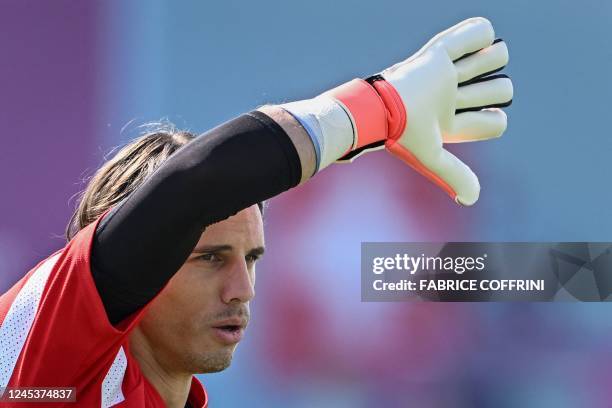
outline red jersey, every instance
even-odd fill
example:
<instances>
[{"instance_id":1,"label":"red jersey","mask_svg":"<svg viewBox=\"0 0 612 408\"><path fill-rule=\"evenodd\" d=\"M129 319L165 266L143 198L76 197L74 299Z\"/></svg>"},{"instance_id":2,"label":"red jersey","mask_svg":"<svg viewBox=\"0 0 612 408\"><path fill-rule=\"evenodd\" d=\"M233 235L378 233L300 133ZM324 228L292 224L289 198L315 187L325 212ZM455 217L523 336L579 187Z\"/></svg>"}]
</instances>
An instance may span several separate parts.
<instances>
[{"instance_id":1,"label":"red jersey","mask_svg":"<svg viewBox=\"0 0 612 408\"><path fill-rule=\"evenodd\" d=\"M80 231L65 247L38 264L10 289L0 297L0 389L4 387L76 387L76 402L65 402L66 407L165 407L164 401L155 389L142 374L138 363L131 354L128 339L129 333L138 323L147 307L142 308L115 326L110 323L92 277L90 266L90 254L94 232L99 220ZM192 407L207 408L207 394L201 383L193 376L188 401ZM38 406L50 406L44 403L22 403L14 403L15 407Z\"/></svg>"}]
</instances>

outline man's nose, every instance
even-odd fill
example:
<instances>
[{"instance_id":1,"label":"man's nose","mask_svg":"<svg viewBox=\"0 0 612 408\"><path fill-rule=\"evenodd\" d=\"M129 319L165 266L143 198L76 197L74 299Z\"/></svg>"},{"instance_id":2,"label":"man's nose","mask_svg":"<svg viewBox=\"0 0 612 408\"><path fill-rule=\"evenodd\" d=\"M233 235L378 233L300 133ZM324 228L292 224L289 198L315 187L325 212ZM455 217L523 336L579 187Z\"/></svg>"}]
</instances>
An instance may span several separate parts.
<instances>
[{"instance_id":1,"label":"man's nose","mask_svg":"<svg viewBox=\"0 0 612 408\"><path fill-rule=\"evenodd\" d=\"M253 299L255 294L254 287L254 277L252 273L249 269L245 260L241 260L233 263L225 281L222 293L222 301L227 304L238 301L240 303L245 303Z\"/></svg>"}]
</instances>

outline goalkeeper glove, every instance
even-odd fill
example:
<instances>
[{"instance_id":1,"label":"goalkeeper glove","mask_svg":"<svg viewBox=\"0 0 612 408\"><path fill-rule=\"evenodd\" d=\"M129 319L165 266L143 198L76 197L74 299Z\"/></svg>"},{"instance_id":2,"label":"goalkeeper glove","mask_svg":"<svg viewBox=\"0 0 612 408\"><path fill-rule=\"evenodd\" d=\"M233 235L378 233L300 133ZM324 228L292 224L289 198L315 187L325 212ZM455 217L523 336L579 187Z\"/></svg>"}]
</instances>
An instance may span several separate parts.
<instances>
[{"instance_id":1,"label":"goalkeeper glove","mask_svg":"<svg viewBox=\"0 0 612 408\"><path fill-rule=\"evenodd\" d=\"M506 130L507 118L500 108L510 105L513 95L512 83L506 75L490 75L504 68L508 61L508 52L504 42L495 38L493 27L487 19L478 17L466 20L438 34L416 53L407 59L365 80L355 79L312 99L280 105L301 123L313 140L317 156L317 171L337 160L350 161L364 152L384 147L440 187L459 204L472 205L477 201L480 189L478 179L469 167L443 147L443 143L451 143L484 140L500 136Z\"/></svg>"}]
</instances>

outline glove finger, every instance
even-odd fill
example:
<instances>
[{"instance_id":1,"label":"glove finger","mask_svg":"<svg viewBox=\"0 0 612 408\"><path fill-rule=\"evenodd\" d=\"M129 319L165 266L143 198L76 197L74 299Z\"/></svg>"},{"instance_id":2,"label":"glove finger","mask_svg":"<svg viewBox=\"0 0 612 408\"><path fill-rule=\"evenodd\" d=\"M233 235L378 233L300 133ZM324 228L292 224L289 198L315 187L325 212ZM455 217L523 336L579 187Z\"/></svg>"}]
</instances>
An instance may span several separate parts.
<instances>
[{"instance_id":1,"label":"glove finger","mask_svg":"<svg viewBox=\"0 0 612 408\"><path fill-rule=\"evenodd\" d=\"M469 167L449 151L442 149L440 154L435 161L431 163L430 168L451 186L455 193L454 200L459 204L467 206L473 205L478 199L480 190L480 185L477 177Z\"/></svg>"},{"instance_id":2,"label":"glove finger","mask_svg":"<svg viewBox=\"0 0 612 408\"><path fill-rule=\"evenodd\" d=\"M437 148L425 154L421 154L417 156L409 149L395 141L389 140L386 144L387 149L394 155L402 160L442 189L453 199L459 204L468 206L474 204L477 200L479 195L480 187L478 179L471 169L450 152L442 148Z\"/></svg>"},{"instance_id":3,"label":"glove finger","mask_svg":"<svg viewBox=\"0 0 612 408\"><path fill-rule=\"evenodd\" d=\"M458 143L485 140L501 136L506 129L507 125L507 117L504 111L500 109L493 108L479 111L462 113L455 116L453 123L453 132L443 134L443 143Z\"/></svg>"},{"instance_id":4,"label":"glove finger","mask_svg":"<svg viewBox=\"0 0 612 408\"><path fill-rule=\"evenodd\" d=\"M458 87L456 105L456 114L468 111L479 110L485 108L510 106L513 96L513 86L511 81L506 75L500 74L482 78L468 85Z\"/></svg>"},{"instance_id":5,"label":"glove finger","mask_svg":"<svg viewBox=\"0 0 612 408\"><path fill-rule=\"evenodd\" d=\"M467 19L434 37L437 43L442 44L446 50L451 60L455 61L462 57L491 45L495 38L494 30L490 21L482 17L476 17Z\"/></svg>"},{"instance_id":6,"label":"glove finger","mask_svg":"<svg viewBox=\"0 0 612 408\"><path fill-rule=\"evenodd\" d=\"M466 82L475 78L491 74L500 70L509 62L509 55L506 43L500 39L495 41L493 45L483 49L468 57L459 60L454 63L458 74L458 82L462 85L467 85Z\"/></svg>"}]
</instances>

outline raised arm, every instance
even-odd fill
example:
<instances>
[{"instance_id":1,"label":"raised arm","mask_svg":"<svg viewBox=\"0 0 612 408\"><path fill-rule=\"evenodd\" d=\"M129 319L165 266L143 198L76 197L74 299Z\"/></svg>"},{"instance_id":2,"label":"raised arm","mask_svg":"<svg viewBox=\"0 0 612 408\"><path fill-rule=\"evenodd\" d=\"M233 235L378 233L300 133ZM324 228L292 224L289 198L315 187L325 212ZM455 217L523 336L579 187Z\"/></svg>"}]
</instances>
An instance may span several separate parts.
<instances>
[{"instance_id":1,"label":"raised arm","mask_svg":"<svg viewBox=\"0 0 612 408\"><path fill-rule=\"evenodd\" d=\"M150 300L181 266L206 226L226 218L249 206L290 189L337 160L351 160L366 151L382 148L399 158L438 186L460 205L473 205L479 197L480 185L477 177L467 165L444 148L442 144L485 140L498 137L505 131L507 118L500 108L510 105L513 95L512 83L506 75L493 75L508 63L508 52L504 41L496 40L492 25L488 20L478 17L466 20L438 34L416 53L407 59L366 79L355 79L312 99L262 108L221 125L189 144L167 160L150 179L102 221L96 234L93 253L94 279L111 320L117 322Z\"/></svg>"}]
</instances>

